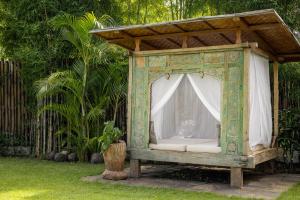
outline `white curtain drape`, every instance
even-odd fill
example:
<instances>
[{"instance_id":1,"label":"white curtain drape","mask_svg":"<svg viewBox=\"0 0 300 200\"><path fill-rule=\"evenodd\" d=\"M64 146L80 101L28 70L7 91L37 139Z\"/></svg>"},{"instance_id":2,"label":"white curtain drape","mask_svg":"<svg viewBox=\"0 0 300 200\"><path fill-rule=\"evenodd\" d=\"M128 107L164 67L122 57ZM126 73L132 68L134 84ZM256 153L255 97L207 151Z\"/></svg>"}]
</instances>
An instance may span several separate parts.
<instances>
[{"instance_id":1,"label":"white curtain drape","mask_svg":"<svg viewBox=\"0 0 300 200\"><path fill-rule=\"evenodd\" d=\"M216 139L218 135L218 130L217 126L220 122L220 107L221 85L220 81L208 75L202 77L198 74L189 74L185 75L172 75L168 81L164 76L152 84L152 100L151 119L154 124L154 129L157 139L176 137L212 139Z\"/></svg>"},{"instance_id":2,"label":"white curtain drape","mask_svg":"<svg viewBox=\"0 0 300 200\"><path fill-rule=\"evenodd\" d=\"M221 92L221 86L220 81L213 77L208 75L202 78L199 75L195 74L187 74L187 76L192 86L198 97L204 105L213 116L216 120L220 122L220 112Z\"/></svg>"},{"instance_id":3,"label":"white curtain drape","mask_svg":"<svg viewBox=\"0 0 300 200\"><path fill-rule=\"evenodd\" d=\"M270 86L269 69L269 61L265 58L256 54L252 53L251 55L250 64L249 75L250 92L249 96L250 100L250 105L249 128L249 144L252 149L257 145L261 144L265 147L269 147L271 142L272 134L272 121L271 98Z\"/></svg>"},{"instance_id":4,"label":"white curtain drape","mask_svg":"<svg viewBox=\"0 0 300 200\"><path fill-rule=\"evenodd\" d=\"M164 115L163 108L165 105L169 100L176 90L182 79L184 75L182 74L171 74L169 78L165 77L162 77L154 82L152 85L151 106L151 121L153 121L154 125L154 129L156 136L157 139L162 137L162 130Z\"/></svg>"}]
</instances>

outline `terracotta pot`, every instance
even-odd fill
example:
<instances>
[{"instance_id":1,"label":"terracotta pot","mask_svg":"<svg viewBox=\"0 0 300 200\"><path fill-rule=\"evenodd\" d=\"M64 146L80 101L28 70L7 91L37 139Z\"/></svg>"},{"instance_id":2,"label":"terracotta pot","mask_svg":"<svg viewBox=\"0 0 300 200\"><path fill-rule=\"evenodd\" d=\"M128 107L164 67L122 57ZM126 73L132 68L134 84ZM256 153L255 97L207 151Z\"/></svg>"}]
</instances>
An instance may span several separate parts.
<instances>
[{"instance_id":1,"label":"terracotta pot","mask_svg":"<svg viewBox=\"0 0 300 200\"><path fill-rule=\"evenodd\" d=\"M109 148L105 151L103 155L105 163L105 166L106 170L113 171L123 171L124 169L124 164L126 156L126 143L123 141L121 141L118 143L111 144Z\"/></svg>"}]
</instances>

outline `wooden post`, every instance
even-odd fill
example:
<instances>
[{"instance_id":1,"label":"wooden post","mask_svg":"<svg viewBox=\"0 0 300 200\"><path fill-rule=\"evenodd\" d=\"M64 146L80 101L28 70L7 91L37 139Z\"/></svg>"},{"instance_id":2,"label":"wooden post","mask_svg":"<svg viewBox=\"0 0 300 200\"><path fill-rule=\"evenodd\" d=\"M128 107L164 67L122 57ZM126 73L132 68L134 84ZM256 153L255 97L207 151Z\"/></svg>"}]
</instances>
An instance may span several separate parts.
<instances>
[{"instance_id":1,"label":"wooden post","mask_svg":"<svg viewBox=\"0 0 300 200\"><path fill-rule=\"evenodd\" d=\"M133 60L132 56L129 56L129 64L128 81L128 88L127 105L127 147L130 148L131 136L131 120L132 106L131 108L132 102L132 71L133 63L132 65Z\"/></svg>"},{"instance_id":2,"label":"wooden post","mask_svg":"<svg viewBox=\"0 0 300 200\"><path fill-rule=\"evenodd\" d=\"M241 31L239 28L236 32L236 39L235 43L238 44L240 44L242 42L241 35Z\"/></svg>"},{"instance_id":3,"label":"wooden post","mask_svg":"<svg viewBox=\"0 0 300 200\"><path fill-rule=\"evenodd\" d=\"M273 148L275 145L276 139L278 135L279 131L278 129L278 125L279 103L279 98L278 81L278 68L279 64L276 60L273 65L274 79L273 87L274 93L274 112L273 111L274 117L274 126L272 146Z\"/></svg>"},{"instance_id":4,"label":"wooden post","mask_svg":"<svg viewBox=\"0 0 300 200\"><path fill-rule=\"evenodd\" d=\"M135 39L135 51L140 51L140 46L141 40L139 39Z\"/></svg>"},{"instance_id":5,"label":"wooden post","mask_svg":"<svg viewBox=\"0 0 300 200\"><path fill-rule=\"evenodd\" d=\"M187 48L188 47L187 43L188 37L186 36L183 37L182 48Z\"/></svg>"},{"instance_id":6,"label":"wooden post","mask_svg":"<svg viewBox=\"0 0 300 200\"><path fill-rule=\"evenodd\" d=\"M230 176L230 183L231 187L241 188L243 185L243 172L242 168L236 167L231 167Z\"/></svg>"},{"instance_id":7,"label":"wooden post","mask_svg":"<svg viewBox=\"0 0 300 200\"><path fill-rule=\"evenodd\" d=\"M130 161L130 177L137 178L141 176L141 171L140 160L132 159Z\"/></svg>"},{"instance_id":8,"label":"wooden post","mask_svg":"<svg viewBox=\"0 0 300 200\"><path fill-rule=\"evenodd\" d=\"M243 124L243 155L249 155L249 149L250 151L249 144L249 132L248 134L249 128L249 112L250 114L249 107L249 89L250 91L249 84L249 76L250 60L251 52L250 48L245 48L244 51L244 61L243 80Z\"/></svg>"}]
</instances>

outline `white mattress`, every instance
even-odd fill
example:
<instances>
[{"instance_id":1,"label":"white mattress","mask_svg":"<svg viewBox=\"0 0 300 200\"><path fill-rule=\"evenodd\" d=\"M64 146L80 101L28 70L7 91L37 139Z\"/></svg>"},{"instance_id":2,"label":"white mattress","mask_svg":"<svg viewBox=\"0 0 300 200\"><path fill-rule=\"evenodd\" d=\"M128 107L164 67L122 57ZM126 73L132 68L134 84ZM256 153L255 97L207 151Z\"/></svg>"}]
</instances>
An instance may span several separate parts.
<instances>
[{"instance_id":1,"label":"white mattress","mask_svg":"<svg viewBox=\"0 0 300 200\"><path fill-rule=\"evenodd\" d=\"M165 139L159 139L157 140L157 144L182 144L186 145L201 144L209 142L213 142L218 140L214 139L206 139L190 138L185 138L176 136L171 138Z\"/></svg>"},{"instance_id":2,"label":"white mattress","mask_svg":"<svg viewBox=\"0 0 300 200\"><path fill-rule=\"evenodd\" d=\"M213 142L208 142L201 144L191 145L187 145L186 147L186 151L189 152L199 152L216 153L220 153L221 151L221 147L218 147L218 141L211 141Z\"/></svg>"},{"instance_id":3,"label":"white mattress","mask_svg":"<svg viewBox=\"0 0 300 200\"><path fill-rule=\"evenodd\" d=\"M254 152L257 151L259 151L265 149L265 147L261 144L259 144L250 149Z\"/></svg>"},{"instance_id":4,"label":"white mattress","mask_svg":"<svg viewBox=\"0 0 300 200\"><path fill-rule=\"evenodd\" d=\"M186 145L178 144L149 144L149 148L151 149L162 150L179 151L186 151Z\"/></svg>"},{"instance_id":5,"label":"white mattress","mask_svg":"<svg viewBox=\"0 0 300 200\"><path fill-rule=\"evenodd\" d=\"M216 139L206 139L190 138L172 137L174 138L164 139L159 139L156 144L150 144L149 147L151 149L162 150L179 151L198 152L217 153L221 152L221 148L219 147L218 146L218 140Z\"/></svg>"}]
</instances>

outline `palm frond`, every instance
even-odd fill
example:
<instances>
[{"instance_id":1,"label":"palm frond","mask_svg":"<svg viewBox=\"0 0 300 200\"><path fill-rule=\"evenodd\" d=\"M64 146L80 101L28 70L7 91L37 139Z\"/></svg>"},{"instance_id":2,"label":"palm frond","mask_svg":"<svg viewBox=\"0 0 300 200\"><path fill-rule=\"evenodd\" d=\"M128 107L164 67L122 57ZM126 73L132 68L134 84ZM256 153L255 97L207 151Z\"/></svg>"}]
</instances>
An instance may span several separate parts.
<instances>
[{"instance_id":1,"label":"palm frond","mask_svg":"<svg viewBox=\"0 0 300 200\"><path fill-rule=\"evenodd\" d=\"M78 81L78 78L74 72L69 70L53 73L48 77L40 80L35 83L36 91L37 89L37 93L36 95L38 99L42 99L48 96L50 96L56 94L65 93L70 92L80 100L81 96L80 94L82 90L82 85L80 81Z\"/></svg>"},{"instance_id":2,"label":"palm frond","mask_svg":"<svg viewBox=\"0 0 300 200\"><path fill-rule=\"evenodd\" d=\"M78 116L80 112L80 110L74 106L73 106L69 104L63 104L54 103L50 104L42 105L40 108L39 106L37 114L38 116L40 115L45 111L52 111L56 112L61 115L65 118L70 122L74 122L72 123L74 124L80 121L78 118Z\"/></svg>"},{"instance_id":3,"label":"palm frond","mask_svg":"<svg viewBox=\"0 0 300 200\"><path fill-rule=\"evenodd\" d=\"M103 105L99 104L99 105L92 107L90 111L88 113L86 117L88 121L93 121L97 120L102 117L103 117L103 116L105 112L104 108L103 110Z\"/></svg>"}]
</instances>

